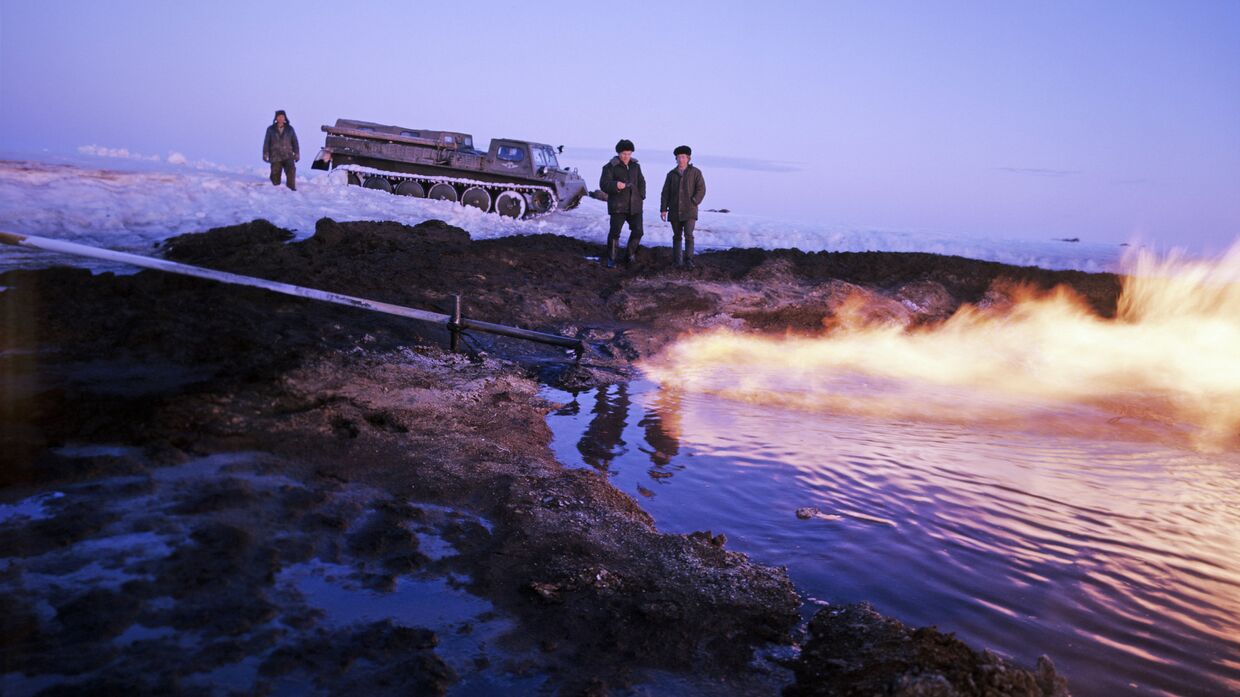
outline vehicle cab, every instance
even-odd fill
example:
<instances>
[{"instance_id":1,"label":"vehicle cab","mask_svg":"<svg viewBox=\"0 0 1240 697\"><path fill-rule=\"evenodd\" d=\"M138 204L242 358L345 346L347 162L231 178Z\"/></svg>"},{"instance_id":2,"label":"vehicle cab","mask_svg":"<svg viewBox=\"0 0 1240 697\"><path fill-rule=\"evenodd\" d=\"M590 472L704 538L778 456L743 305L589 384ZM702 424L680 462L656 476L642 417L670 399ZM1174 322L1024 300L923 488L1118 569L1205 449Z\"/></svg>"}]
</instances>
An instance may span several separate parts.
<instances>
[{"instance_id":1,"label":"vehicle cab","mask_svg":"<svg viewBox=\"0 0 1240 697\"><path fill-rule=\"evenodd\" d=\"M489 170L512 175L545 178L549 173L561 170L554 148L549 145L505 139L494 139L491 143L487 158Z\"/></svg>"}]
</instances>

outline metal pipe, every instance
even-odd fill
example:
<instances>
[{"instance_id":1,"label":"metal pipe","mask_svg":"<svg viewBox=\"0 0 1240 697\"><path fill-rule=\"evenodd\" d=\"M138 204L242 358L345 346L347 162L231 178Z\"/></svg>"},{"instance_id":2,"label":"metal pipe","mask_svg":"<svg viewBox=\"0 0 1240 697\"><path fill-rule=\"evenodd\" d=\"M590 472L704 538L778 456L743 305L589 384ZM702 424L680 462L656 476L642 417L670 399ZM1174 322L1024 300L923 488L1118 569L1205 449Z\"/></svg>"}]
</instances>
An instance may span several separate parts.
<instances>
[{"instance_id":1,"label":"metal pipe","mask_svg":"<svg viewBox=\"0 0 1240 697\"><path fill-rule=\"evenodd\" d=\"M461 311L461 294L458 293L454 295L454 310L451 318L449 322L449 329L451 333L450 350L454 353L458 352L461 332L461 322L462 318Z\"/></svg>"},{"instance_id":2,"label":"metal pipe","mask_svg":"<svg viewBox=\"0 0 1240 697\"><path fill-rule=\"evenodd\" d=\"M451 330L452 316L347 295L194 266L156 258L104 249L65 241L0 231L0 244L37 249L122 263L231 284L260 288L282 294L327 302L445 325ZM585 347L580 340L557 335L475 320L458 318L456 322L461 329L469 329L574 349L580 355Z\"/></svg>"},{"instance_id":3,"label":"metal pipe","mask_svg":"<svg viewBox=\"0 0 1240 697\"><path fill-rule=\"evenodd\" d=\"M581 340L514 327L466 318L462 318L461 327L465 330L476 330L493 334L546 343L572 349L577 353L578 359L583 354L585 346Z\"/></svg>"}]
</instances>

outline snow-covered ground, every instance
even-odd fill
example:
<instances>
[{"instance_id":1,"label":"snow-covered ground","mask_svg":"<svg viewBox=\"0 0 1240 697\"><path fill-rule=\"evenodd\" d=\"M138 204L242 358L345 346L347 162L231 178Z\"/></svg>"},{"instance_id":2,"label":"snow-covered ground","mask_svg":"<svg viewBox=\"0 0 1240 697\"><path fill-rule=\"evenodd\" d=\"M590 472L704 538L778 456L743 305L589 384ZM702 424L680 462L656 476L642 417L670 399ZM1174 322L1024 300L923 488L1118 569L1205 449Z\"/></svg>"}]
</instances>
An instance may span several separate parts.
<instances>
[{"instance_id":1,"label":"snow-covered ground","mask_svg":"<svg viewBox=\"0 0 1240 697\"><path fill-rule=\"evenodd\" d=\"M552 233L603 243L608 230L605 203L586 198L577 209L527 221L516 221L443 202L413 199L345 185L342 174L311 171L306 157L298 170L298 192L270 185L264 167L230 168L204 162L190 162L176 152L163 159L112 149L84 148L80 157L0 161L0 230L48 237L150 255L154 244L171 236L264 218L305 238L313 233L316 220L327 216L339 221L392 220L412 224L435 217L468 230L475 239L527 234ZM1118 245L1044 240L1019 241L921 233L834 227L828 224L795 223L745 214L702 212L696 236L699 249L739 247L796 248L803 250L928 252L1055 269L1116 270L1124 248ZM68 263L104 270L121 270L96 262L0 246L0 270L19 267L32 268ZM667 246L671 241L671 227L658 218L658 196L647 198L644 245ZM588 184L594 189L594 168L583 169Z\"/></svg>"}]
</instances>

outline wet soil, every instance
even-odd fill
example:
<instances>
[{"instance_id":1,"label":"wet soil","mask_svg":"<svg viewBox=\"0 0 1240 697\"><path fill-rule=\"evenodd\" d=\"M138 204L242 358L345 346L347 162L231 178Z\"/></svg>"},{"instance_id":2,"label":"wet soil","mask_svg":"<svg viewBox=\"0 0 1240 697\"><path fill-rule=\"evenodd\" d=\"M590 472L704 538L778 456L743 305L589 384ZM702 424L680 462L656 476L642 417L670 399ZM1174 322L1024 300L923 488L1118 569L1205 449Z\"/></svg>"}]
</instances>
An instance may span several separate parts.
<instances>
[{"instance_id":1,"label":"wet soil","mask_svg":"<svg viewBox=\"0 0 1240 697\"><path fill-rule=\"evenodd\" d=\"M788 683L788 694L1063 694L1066 688L1047 663L1030 672L929 629L913 631L866 608L829 608L802 626L801 601L783 569L759 565L728 549L720 532L661 534L638 504L595 472L565 469L552 457L539 381L575 388L627 379L634 360L653 354L682 333L713 327L784 334L829 332L842 313L911 326L943 320L963 303L1000 304L1020 287L1070 286L1101 314L1114 314L1119 279L920 254L731 250L700 255L693 271L672 270L669 249L652 249L630 267L608 270L597 263L600 246L548 234L472 242L467 232L441 223L338 223L324 219L306 241L263 221L170 239L159 253L178 261L446 313L458 292L467 317L581 338L589 348L580 362L560 348L481 334L466 335L466 354L449 354L444 327L149 270L125 277L65 268L5 273L0 283L0 647L4 693L282 693L436 694L462 692L777 694ZM370 617L341 625L313 601L310 587L325 580L374 594L422 593L465 594L487 604L439 624ZM466 662L443 646L473 635Z\"/></svg>"}]
</instances>

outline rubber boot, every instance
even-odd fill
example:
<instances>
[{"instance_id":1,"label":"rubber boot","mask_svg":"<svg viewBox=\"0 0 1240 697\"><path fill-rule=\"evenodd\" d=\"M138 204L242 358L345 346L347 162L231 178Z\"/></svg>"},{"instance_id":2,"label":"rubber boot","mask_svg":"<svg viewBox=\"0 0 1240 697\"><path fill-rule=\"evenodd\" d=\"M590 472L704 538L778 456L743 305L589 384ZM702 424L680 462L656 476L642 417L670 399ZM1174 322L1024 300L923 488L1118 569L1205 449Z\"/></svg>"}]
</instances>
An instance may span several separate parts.
<instances>
[{"instance_id":1,"label":"rubber boot","mask_svg":"<svg viewBox=\"0 0 1240 697\"><path fill-rule=\"evenodd\" d=\"M694 268L693 256L694 252L694 243L686 239L683 265L685 269L690 269Z\"/></svg>"},{"instance_id":2,"label":"rubber boot","mask_svg":"<svg viewBox=\"0 0 1240 697\"><path fill-rule=\"evenodd\" d=\"M683 259L682 252L678 244L673 247L673 265L677 268L681 267L683 263Z\"/></svg>"},{"instance_id":3,"label":"rubber boot","mask_svg":"<svg viewBox=\"0 0 1240 697\"><path fill-rule=\"evenodd\" d=\"M608 244L607 253L603 260L603 263L606 268L615 268L616 264L616 259L618 248L618 240L610 240Z\"/></svg>"},{"instance_id":4,"label":"rubber boot","mask_svg":"<svg viewBox=\"0 0 1240 697\"><path fill-rule=\"evenodd\" d=\"M628 266L636 265L638 262L638 253L639 245L630 240L629 244L627 245L625 259L625 265Z\"/></svg>"}]
</instances>

